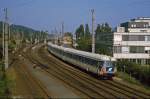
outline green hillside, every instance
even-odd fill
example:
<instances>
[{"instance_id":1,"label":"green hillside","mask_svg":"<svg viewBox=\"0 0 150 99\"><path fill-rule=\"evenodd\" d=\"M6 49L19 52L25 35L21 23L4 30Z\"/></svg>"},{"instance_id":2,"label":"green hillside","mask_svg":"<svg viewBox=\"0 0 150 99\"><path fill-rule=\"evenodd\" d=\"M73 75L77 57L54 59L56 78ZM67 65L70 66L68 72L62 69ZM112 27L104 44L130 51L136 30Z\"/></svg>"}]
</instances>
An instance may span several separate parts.
<instances>
[{"instance_id":1,"label":"green hillside","mask_svg":"<svg viewBox=\"0 0 150 99\"><path fill-rule=\"evenodd\" d=\"M34 43L35 39L39 39L41 41L48 36L48 33L47 32L35 30L31 28L19 25L12 24L11 26L10 24L10 33L9 38L10 36L9 41L10 41L9 44L9 50L13 50L16 46L18 46L22 43L27 41L31 41L31 37L32 39L32 43ZM0 56L1 58L2 48L2 22L0 22Z\"/></svg>"},{"instance_id":2,"label":"green hillside","mask_svg":"<svg viewBox=\"0 0 150 99\"><path fill-rule=\"evenodd\" d=\"M31 28L19 25L12 24L10 27L10 29L11 35L10 33L12 39L14 35L17 35L22 36L23 35L25 40L25 38L28 39L32 36L33 38L37 38L35 37L40 36L41 39L45 37L47 34L45 32L41 31L35 30ZM2 22L0 22L0 37L2 37Z\"/></svg>"}]
</instances>

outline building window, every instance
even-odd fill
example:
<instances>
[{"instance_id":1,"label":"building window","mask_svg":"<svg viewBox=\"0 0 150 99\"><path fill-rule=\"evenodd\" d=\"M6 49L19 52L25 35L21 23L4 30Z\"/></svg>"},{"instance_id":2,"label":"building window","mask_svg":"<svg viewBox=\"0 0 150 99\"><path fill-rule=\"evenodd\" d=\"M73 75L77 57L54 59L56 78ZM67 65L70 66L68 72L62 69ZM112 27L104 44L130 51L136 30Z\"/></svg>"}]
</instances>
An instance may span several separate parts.
<instances>
[{"instance_id":1,"label":"building window","mask_svg":"<svg viewBox=\"0 0 150 99\"><path fill-rule=\"evenodd\" d=\"M134 27L136 27L136 24L134 24Z\"/></svg>"},{"instance_id":2,"label":"building window","mask_svg":"<svg viewBox=\"0 0 150 99\"><path fill-rule=\"evenodd\" d=\"M123 41L145 41L145 36L141 35L123 35L122 38Z\"/></svg>"},{"instance_id":3,"label":"building window","mask_svg":"<svg viewBox=\"0 0 150 99\"><path fill-rule=\"evenodd\" d=\"M147 32L147 30L140 30L140 32Z\"/></svg>"},{"instance_id":4,"label":"building window","mask_svg":"<svg viewBox=\"0 0 150 99\"><path fill-rule=\"evenodd\" d=\"M129 53L129 47L122 47L122 53Z\"/></svg>"},{"instance_id":5,"label":"building window","mask_svg":"<svg viewBox=\"0 0 150 99\"><path fill-rule=\"evenodd\" d=\"M136 24L131 24L132 29L133 28L136 28Z\"/></svg>"},{"instance_id":6,"label":"building window","mask_svg":"<svg viewBox=\"0 0 150 99\"><path fill-rule=\"evenodd\" d=\"M148 26L150 25L146 24L146 28L150 27Z\"/></svg>"},{"instance_id":7,"label":"building window","mask_svg":"<svg viewBox=\"0 0 150 99\"><path fill-rule=\"evenodd\" d=\"M148 28L148 24L144 24L144 28Z\"/></svg>"},{"instance_id":8,"label":"building window","mask_svg":"<svg viewBox=\"0 0 150 99\"><path fill-rule=\"evenodd\" d=\"M121 47L122 46L114 46L113 52L116 53L121 53L122 52Z\"/></svg>"},{"instance_id":9,"label":"building window","mask_svg":"<svg viewBox=\"0 0 150 99\"><path fill-rule=\"evenodd\" d=\"M150 41L150 36L147 36L147 41Z\"/></svg>"},{"instance_id":10,"label":"building window","mask_svg":"<svg viewBox=\"0 0 150 99\"><path fill-rule=\"evenodd\" d=\"M130 53L145 53L144 47L140 46L130 46Z\"/></svg>"},{"instance_id":11,"label":"building window","mask_svg":"<svg viewBox=\"0 0 150 99\"><path fill-rule=\"evenodd\" d=\"M133 28L134 26L132 23L131 27Z\"/></svg>"},{"instance_id":12,"label":"building window","mask_svg":"<svg viewBox=\"0 0 150 99\"><path fill-rule=\"evenodd\" d=\"M145 36L145 41L150 41L150 36Z\"/></svg>"},{"instance_id":13,"label":"building window","mask_svg":"<svg viewBox=\"0 0 150 99\"><path fill-rule=\"evenodd\" d=\"M122 35L122 40L125 41L129 41L129 36L127 35Z\"/></svg>"}]
</instances>

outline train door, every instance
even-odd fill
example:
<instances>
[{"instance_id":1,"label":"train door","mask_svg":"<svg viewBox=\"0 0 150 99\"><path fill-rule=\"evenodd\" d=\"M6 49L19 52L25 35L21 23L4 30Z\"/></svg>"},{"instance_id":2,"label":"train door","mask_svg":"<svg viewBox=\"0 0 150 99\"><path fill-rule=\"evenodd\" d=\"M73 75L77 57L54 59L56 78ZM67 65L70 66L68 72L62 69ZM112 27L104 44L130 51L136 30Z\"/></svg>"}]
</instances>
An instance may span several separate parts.
<instances>
[{"instance_id":1,"label":"train door","mask_svg":"<svg viewBox=\"0 0 150 99\"><path fill-rule=\"evenodd\" d=\"M102 76L106 76L106 61L103 61L101 65L101 68L99 68L99 74Z\"/></svg>"},{"instance_id":2,"label":"train door","mask_svg":"<svg viewBox=\"0 0 150 99\"><path fill-rule=\"evenodd\" d=\"M99 61L98 64L97 70L97 74L100 76L102 72L101 71L103 70L101 70L103 66L104 62L103 61Z\"/></svg>"}]
</instances>

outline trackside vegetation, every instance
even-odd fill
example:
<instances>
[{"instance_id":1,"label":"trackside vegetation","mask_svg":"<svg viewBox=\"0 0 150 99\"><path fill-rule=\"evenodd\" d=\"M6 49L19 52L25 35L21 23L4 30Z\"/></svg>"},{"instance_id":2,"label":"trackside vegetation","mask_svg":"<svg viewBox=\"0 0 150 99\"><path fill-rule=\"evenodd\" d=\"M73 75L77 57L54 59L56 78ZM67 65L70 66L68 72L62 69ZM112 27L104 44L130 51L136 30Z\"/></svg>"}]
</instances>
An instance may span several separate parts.
<instances>
[{"instance_id":1,"label":"trackside vegetation","mask_svg":"<svg viewBox=\"0 0 150 99\"><path fill-rule=\"evenodd\" d=\"M108 23L106 21L105 23L99 24L98 24L96 29L95 32L95 49L96 53L108 55L112 55L112 48L113 40L112 42L113 38L113 34L112 29ZM78 46L76 48L80 50L87 51L91 52L92 46L92 34L90 32L89 25L87 24L85 24L85 28L83 24L82 24L76 29L75 33L76 37L76 42Z\"/></svg>"},{"instance_id":2,"label":"trackside vegetation","mask_svg":"<svg viewBox=\"0 0 150 99\"><path fill-rule=\"evenodd\" d=\"M3 63L1 61L0 64L0 98L8 98L10 94L8 86L8 80L5 72Z\"/></svg>"},{"instance_id":3,"label":"trackside vegetation","mask_svg":"<svg viewBox=\"0 0 150 99\"><path fill-rule=\"evenodd\" d=\"M137 64L132 62L124 61L119 61L118 63L117 61L116 67L117 65L117 69L118 71L126 73L132 77L133 77L138 80L142 83L147 85L150 86L150 65L145 65Z\"/></svg>"},{"instance_id":4,"label":"trackside vegetation","mask_svg":"<svg viewBox=\"0 0 150 99\"><path fill-rule=\"evenodd\" d=\"M126 80L130 82L135 83L137 84L141 82L143 84L150 86L150 65L144 65L138 64L131 62L123 60L124 61L119 61L116 63L117 69L117 76ZM95 32L95 43L96 53L103 54L107 55L112 56L113 50L113 31L109 24L106 22L102 24L98 24L96 29ZM91 39L92 34L90 32L88 24L85 25L85 30L83 24L81 24L76 30L75 35L76 33L76 42L78 46L77 45L77 49L85 51L90 51L91 53L91 45L92 37Z\"/></svg>"}]
</instances>

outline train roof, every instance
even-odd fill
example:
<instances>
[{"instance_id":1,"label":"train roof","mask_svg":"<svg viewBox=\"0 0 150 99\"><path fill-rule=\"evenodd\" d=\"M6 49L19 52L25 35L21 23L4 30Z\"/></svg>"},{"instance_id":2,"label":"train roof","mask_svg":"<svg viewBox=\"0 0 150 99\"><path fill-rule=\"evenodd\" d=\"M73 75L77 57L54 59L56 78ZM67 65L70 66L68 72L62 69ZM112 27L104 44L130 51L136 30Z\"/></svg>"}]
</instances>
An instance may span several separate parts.
<instances>
[{"instance_id":1,"label":"train roof","mask_svg":"<svg viewBox=\"0 0 150 99\"><path fill-rule=\"evenodd\" d=\"M99 54L92 53L78 50L70 48L66 48L62 46L60 46L53 44L50 42L49 41L48 45L62 50L66 52L72 53L82 56L88 57L93 59L100 60L100 59L103 60L107 60L110 61L108 60L115 61L116 61L116 59L110 56Z\"/></svg>"}]
</instances>

